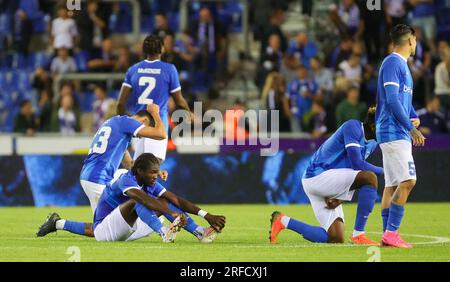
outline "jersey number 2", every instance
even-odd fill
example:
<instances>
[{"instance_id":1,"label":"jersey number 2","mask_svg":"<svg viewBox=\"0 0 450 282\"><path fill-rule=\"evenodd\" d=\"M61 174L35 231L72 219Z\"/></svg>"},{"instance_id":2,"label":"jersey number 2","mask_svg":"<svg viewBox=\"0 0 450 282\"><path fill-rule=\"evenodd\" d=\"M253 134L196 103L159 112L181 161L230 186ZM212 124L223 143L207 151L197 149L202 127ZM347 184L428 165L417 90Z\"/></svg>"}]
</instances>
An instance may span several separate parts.
<instances>
[{"instance_id":1,"label":"jersey number 2","mask_svg":"<svg viewBox=\"0 0 450 282\"><path fill-rule=\"evenodd\" d=\"M108 144L108 140L110 136L112 128L108 126L105 126L100 129L96 136L97 141L94 143L89 154L93 152L93 153L102 154L105 152Z\"/></svg>"},{"instance_id":2,"label":"jersey number 2","mask_svg":"<svg viewBox=\"0 0 450 282\"><path fill-rule=\"evenodd\" d=\"M147 105L153 103L153 99L148 98L153 89L155 88L156 84L156 79L152 77L140 77L139 80L139 86L146 86L146 87L142 94L139 96L138 101L139 104L143 104Z\"/></svg>"}]
</instances>

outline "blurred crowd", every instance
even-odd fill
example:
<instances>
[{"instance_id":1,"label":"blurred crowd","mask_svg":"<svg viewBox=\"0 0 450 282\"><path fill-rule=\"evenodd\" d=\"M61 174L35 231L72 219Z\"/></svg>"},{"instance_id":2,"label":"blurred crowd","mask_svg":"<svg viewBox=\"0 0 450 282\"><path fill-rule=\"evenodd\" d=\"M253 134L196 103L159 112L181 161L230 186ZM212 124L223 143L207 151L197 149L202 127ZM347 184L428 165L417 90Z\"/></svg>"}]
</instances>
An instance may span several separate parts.
<instances>
[{"instance_id":1,"label":"blurred crowd","mask_svg":"<svg viewBox=\"0 0 450 282\"><path fill-rule=\"evenodd\" d=\"M258 57L254 58L248 54L240 54L239 59L251 61L256 64L254 82L260 93L260 108L279 110L280 132L305 132L316 138L326 136L348 119L363 119L368 106L375 104L378 69L383 59L390 51L388 32L391 27L399 23L407 23L414 27L417 37L416 55L408 61L414 80L413 103L422 121L421 129L424 134L448 133L450 129L450 0L384 0L380 10L369 10L365 0L314 1L310 0L250 0L250 17L253 40L259 43ZM103 82L64 81L54 94L53 81L58 75L77 72L86 73L113 72L124 73L129 67L143 58L141 42L126 45L125 40L117 40L117 34L131 33L131 6L125 2L106 2L91 0L83 2L81 11L68 11L65 1L41 0L24 0L12 1L0 0L0 60L0 110L17 108L10 119L12 127L2 131L15 131L32 135L36 132L58 132L71 135L76 132L94 133L105 119L113 115L121 83L107 84ZM179 72L184 95L192 102L199 100L197 93L208 93L207 100L217 99L219 90L227 85L234 74L230 73L229 48L233 43L231 33L242 32L242 8L239 1L213 2L193 2L189 4L189 22L187 30L179 30L179 0L140 0L143 32L152 33L159 36L163 42L165 51L162 60L175 64ZM297 3L307 28L296 32L284 32L283 28L288 14L294 13L290 8ZM48 41L42 50L34 45L33 35L37 33L46 34ZM325 16L314 19L315 4L327 2ZM227 108L247 109L246 100L243 96ZM29 84L21 84L21 77L26 71L30 72ZM0 114L0 123L8 120L5 114ZM14 90L20 98L12 100ZM25 92L36 95L21 95Z\"/></svg>"}]
</instances>

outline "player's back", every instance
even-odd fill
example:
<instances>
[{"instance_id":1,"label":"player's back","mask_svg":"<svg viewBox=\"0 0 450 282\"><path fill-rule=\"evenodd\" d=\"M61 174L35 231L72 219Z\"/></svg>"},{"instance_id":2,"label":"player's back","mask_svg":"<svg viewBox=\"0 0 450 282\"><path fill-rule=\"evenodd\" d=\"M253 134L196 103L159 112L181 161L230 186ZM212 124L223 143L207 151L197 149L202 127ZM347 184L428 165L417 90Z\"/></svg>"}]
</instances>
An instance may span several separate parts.
<instances>
[{"instance_id":1,"label":"player's back","mask_svg":"<svg viewBox=\"0 0 450 282\"><path fill-rule=\"evenodd\" d=\"M114 116L103 123L97 132L92 142L88 155L85 160L80 177L80 179L104 185L108 184L113 178L114 173L118 168L130 142L133 135L144 126L138 121L127 116Z\"/></svg>"},{"instance_id":2,"label":"player's back","mask_svg":"<svg viewBox=\"0 0 450 282\"><path fill-rule=\"evenodd\" d=\"M173 93L181 89L178 78L178 73L174 65L157 60L152 61L144 60L130 67L125 78L124 85L132 88L132 92L128 102L134 105L133 113L146 109L146 105L153 103L157 104L160 108L160 115L167 128L168 124L168 101L171 93Z\"/></svg>"},{"instance_id":3,"label":"player's back","mask_svg":"<svg viewBox=\"0 0 450 282\"><path fill-rule=\"evenodd\" d=\"M338 128L336 132L324 142L314 154L311 159L305 173L304 178L310 178L316 176L329 169L351 168L351 164L346 151L346 147L351 146L356 146L361 148L361 154L364 159L370 155L376 147L377 143L373 140L366 141L364 135L364 129L362 124L360 121L352 119L345 122L342 126Z\"/></svg>"},{"instance_id":4,"label":"player's back","mask_svg":"<svg viewBox=\"0 0 450 282\"><path fill-rule=\"evenodd\" d=\"M410 115L412 104L413 80L409 69L406 60L397 53L392 53L385 58L380 68L379 72L377 88L377 107L375 116L377 140L379 144L381 143L405 139L410 141L409 131L398 122L388 105L385 86L392 85L399 87L399 92L397 97L408 118Z\"/></svg>"}]
</instances>

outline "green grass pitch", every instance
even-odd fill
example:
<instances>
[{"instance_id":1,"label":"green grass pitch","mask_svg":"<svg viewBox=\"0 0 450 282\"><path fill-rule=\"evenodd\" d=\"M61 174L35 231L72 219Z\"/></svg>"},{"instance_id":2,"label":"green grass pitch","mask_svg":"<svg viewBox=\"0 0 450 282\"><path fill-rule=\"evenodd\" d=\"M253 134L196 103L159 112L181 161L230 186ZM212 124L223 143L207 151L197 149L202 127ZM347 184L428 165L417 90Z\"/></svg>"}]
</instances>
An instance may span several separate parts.
<instances>
[{"instance_id":1,"label":"green grass pitch","mask_svg":"<svg viewBox=\"0 0 450 282\"><path fill-rule=\"evenodd\" d=\"M56 211L64 218L83 221L91 221L90 207L62 208L0 208L0 261L54 261L61 262L71 260L71 245L80 249L80 261L222 261L226 262L315 261L352 261L363 262L376 258L382 261L450 261L450 203L441 203L437 204L408 204L401 231L405 240L414 243L414 248L409 250L388 248L373 249L363 246L356 246L348 242L340 245L318 244L309 243L296 233L288 230L282 232L279 237L279 243L275 245L268 244L269 217L273 210L279 210L290 216L312 224L317 223L309 205L274 206L270 205L202 205L203 208L213 213L227 215L227 226L213 244L203 244L184 230L178 234L175 244L163 244L156 235L133 242L114 242L110 243L98 242L91 238L74 235L63 231L40 238L35 238L35 233L49 212ZM378 203L368 223L367 231L371 238L379 240L381 226L380 207ZM357 205L347 203L344 207L346 218L346 237L348 238L352 230ZM206 225L204 220L194 216L196 222Z\"/></svg>"}]
</instances>

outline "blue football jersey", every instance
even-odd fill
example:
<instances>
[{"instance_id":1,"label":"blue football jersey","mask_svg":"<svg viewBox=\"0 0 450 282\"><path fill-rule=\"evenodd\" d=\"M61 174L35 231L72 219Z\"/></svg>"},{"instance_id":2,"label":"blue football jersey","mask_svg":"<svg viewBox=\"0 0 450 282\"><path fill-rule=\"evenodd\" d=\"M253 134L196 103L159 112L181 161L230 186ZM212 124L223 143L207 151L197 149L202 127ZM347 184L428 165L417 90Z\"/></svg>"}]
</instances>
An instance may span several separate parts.
<instances>
[{"instance_id":1,"label":"blue football jersey","mask_svg":"<svg viewBox=\"0 0 450 282\"><path fill-rule=\"evenodd\" d=\"M127 116L114 116L103 123L103 124L98 130L91 144L89 152L86 158L81 172L80 179L104 185L108 184L113 178L114 173L118 168L128 147L132 137L136 135L140 129L144 127L144 125L138 121Z\"/></svg>"},{"instance_id":2,"label":"blue football jersey","mask_svg":"<svg viewBox=\"0 0 450 282\"><path fill-rule=\"evenodd\" d=\"M148 195L152 197L157 198L161 196L166 190L162 185L157 182L151 186L140 186L137 181L135 176L133 174L131 170L126 173L121 175L118 180L113 183L109 183L104 190L99 200L98 205L94 214L94 228L108 215L116 208L121 204L129 200L129 197L124 193L131 189L139 189L144 191Z\"/></svg>"},{"instance_id":3,"label":"blue football jersey","mask_svg":"<svg viewBox=\"0 0 450 282\"><path fill-rule=\"evenodd\" d=\"M152 61L144 60L130 67L127 71L123 85L132 89L132 92L128 102L134 105L133 114L146 108L149 103L156 103L160 108L160 115L167 131L168 129L168 101L171 93L178 92L181 88L177 68L172 64L166 63L159 60Z\"/></svg>"},{"instance_id":4,"label":"blue football jersey","mask_svg":"<svg viewBox=\"0 0 450 282\"><path fill-rule=\"evenodd\" d=\"M318 86L314 80L307 79L303 80L295 79L289 83L288 87L288 91L289 97L291 101L291 110L295 116L301 118L306 113L311 110L312 104L312 99L305 98L302 94L307 91L311 92L312 95L316 95L318 90Z\"/></svg>"},{"instance_id":5,"label":"blue football jersey","mask_svg":"<svg viewBox=\"0 0 450 282\"><path fill-rule=\"evenodd\" d=\"M367 159L370 155L376 149L377 143L375 140L366 141L364 134L364 129L361 122L353 119L345 122L333 135L324 142L314 154L311 159L305 173L304 178L310 178L318 175L325 171L332 169L347 168L352 168L351 163L347 155L346 148L350 146L360 147L361 151L361 155L363 159Z\"/></svg>"},{"instance_id":6,"label":"blue football jersey","mask_svg":"<svg viewBox=\"0 0 450 282\"><path fill-rule=\"evenodd\" d=\"M412 102L413 86L413 79L405 58L396 53L392 53L385 58L380 68L377 87L377 105L375 117L376 125L376 137L379 144L397 140L406 140L411 141L410 137L409 130L403 126L398 121L387 105L387 95L385 87L389 85L393 85L399 87L399 92L397 97L403 109L408 117L411 117L413 110Z\"/></svg>"}]
</instances>

